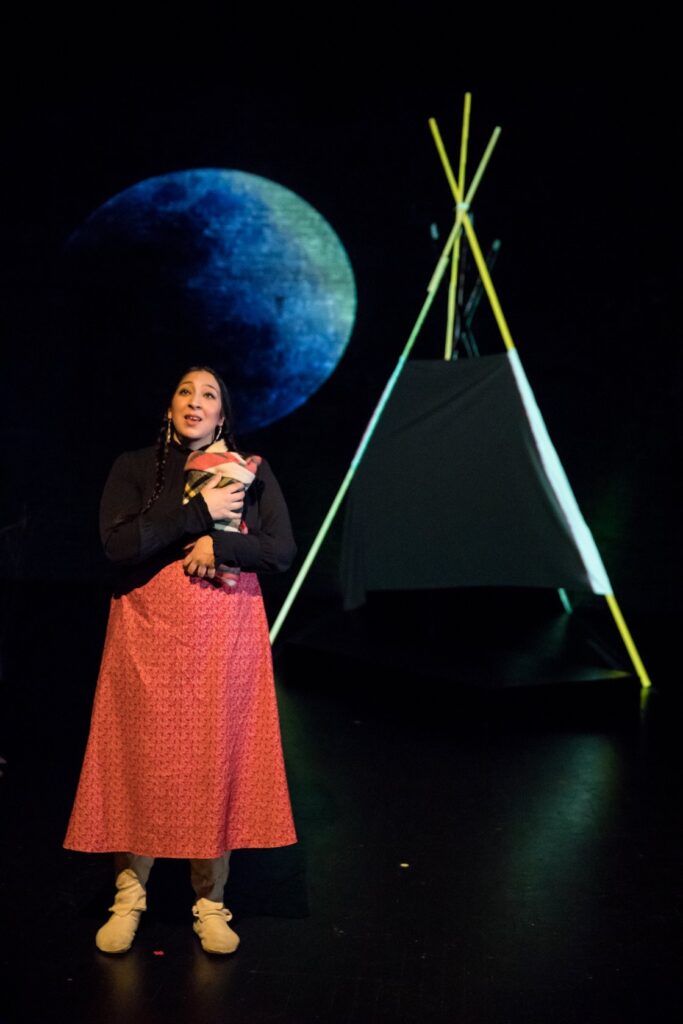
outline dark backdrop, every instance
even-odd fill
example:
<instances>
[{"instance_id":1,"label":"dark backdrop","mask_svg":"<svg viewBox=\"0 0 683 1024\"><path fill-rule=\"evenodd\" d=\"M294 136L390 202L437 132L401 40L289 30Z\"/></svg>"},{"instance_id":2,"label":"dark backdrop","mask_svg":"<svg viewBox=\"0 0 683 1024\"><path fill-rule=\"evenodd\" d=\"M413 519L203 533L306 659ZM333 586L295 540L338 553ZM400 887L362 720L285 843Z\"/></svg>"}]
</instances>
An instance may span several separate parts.
<instances>
[{"instance_id":1,"label":"dark backdrop","mask_svg":"<svg viewBox=\"0 0 683 1024\"><path fill-rule=\"evenodd\" d=\"M103 479L116 452L146 443L175 369L193 360L193 353L158 353L153 374L130 352L130 376L102 407L108 357L93 337L90 351L76 351L64 325L61 265L63 242L103 201L145 177L195 167L231 167L273 179L304 197L331 223L349 252L358 285L358 317L347 352L331 379L299 411L242 441L269 457L287 495L300 547L298 563L285 577L264 583L272 620L337 490L359 438L420 309L441 243L432 238L435 224L443 240L452 220L452 202L426 122L435 115L455 162L464 91L472 91L471 169L497 123L503 132L476 201L476 228L483 248L502 241L493 280L549 430L630 623L647 632L647 654L662 651L679 616L677 479L681 450L681 370L676 288L679 278L679 135L671 83L664 74L637 82L629 77L556 83L405 67L399 75L340 75L335 68L291 79L262 67L247 77L222 64L162 65L149 60L99 63L91 56L86 69L72 59L48 66L28 56L7 82L2 150L2 312L6 374L2 523L5 648L17 640L12 618L30 607L39 620L42 597L60 595L61 611L106 580L96 538L96 511ZM338 601L339 520L323 547L289 621L295 623L310 600ZM437 301L413 352L422 359L442 356L444 300ZM501 351L502 344L485 302L474 321L481 351ZM129 388L153 394L148 421L130 414Z\"/></svg>"}]
</instances>

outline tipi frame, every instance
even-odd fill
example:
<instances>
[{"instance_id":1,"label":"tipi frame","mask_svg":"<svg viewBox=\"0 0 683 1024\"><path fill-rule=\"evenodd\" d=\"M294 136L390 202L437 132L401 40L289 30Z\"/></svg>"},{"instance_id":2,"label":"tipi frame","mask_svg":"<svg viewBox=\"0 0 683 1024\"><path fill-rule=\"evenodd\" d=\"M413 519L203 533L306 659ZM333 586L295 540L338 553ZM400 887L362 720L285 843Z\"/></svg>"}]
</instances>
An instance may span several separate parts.
<instances>
[{"instance_id":1,"label":"tipi frame","mask_svg":"<svg viewBox=\"0 0 683 1024\"><path fill-rule=\"evenodd\" d=\"M583 559L594 592L604 596L643 689L650 688L651 682L621 611L589 529L584 521L558 458L548 436L520 360L469 214L471 205L502 129L495 127L466 195L464 191L471 106L471 93L465 93L459 161L459 184L455 177L435 118L429 118L429 125L455 204L455 221L428 285L426 298L403 350L368 423L342 482L270 631L270 641L274 642L344 499L383 412L417 338L450 262L451 267L444 358L452 359L455 321L457 310L456 295L462 231L464 231L503 342L508 354L521 396L550 482L569 520L577 548Z\"/></svg>"}]
</instances>

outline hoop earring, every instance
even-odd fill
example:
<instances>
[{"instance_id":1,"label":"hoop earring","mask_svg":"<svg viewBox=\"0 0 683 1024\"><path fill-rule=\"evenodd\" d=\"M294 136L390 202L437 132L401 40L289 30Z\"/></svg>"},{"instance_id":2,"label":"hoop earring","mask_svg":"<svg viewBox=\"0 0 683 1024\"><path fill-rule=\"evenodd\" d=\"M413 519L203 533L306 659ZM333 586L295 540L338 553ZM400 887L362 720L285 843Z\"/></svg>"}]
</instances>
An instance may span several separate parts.
<instances>
[{"instance_id":1,"label":"hoop earring","mask_svg":"<svg viewBox=\"0 0 683 1024\"><path fill-rule=\"evenodd\" d=\"M224 425L220 424L216 426L214 436L214 443L222 436L223 430L223 426Z\"/></svg>"},{"instance_id":2,"label":"hoop earring","mask_svg":"<svg viewBox=\"0 0 683 1024\"><path fill-rule=\"evenodd\" d=\"M165 441L167 447L170 446L171 440L171 420L169 417L167 420L166 438Z\"/></svg>"}]
</instances>

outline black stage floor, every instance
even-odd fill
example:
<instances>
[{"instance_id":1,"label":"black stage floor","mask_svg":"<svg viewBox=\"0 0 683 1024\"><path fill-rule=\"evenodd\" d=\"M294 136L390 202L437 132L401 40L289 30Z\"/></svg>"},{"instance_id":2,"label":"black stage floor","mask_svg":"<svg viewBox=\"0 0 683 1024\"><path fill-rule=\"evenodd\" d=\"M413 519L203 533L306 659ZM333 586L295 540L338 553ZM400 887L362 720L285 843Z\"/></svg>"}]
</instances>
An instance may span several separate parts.
<instances>
[{"instance_id":1,"label":"black stage floor","mask_svg":"<svg viewBox=\"0 0 683 1024\"><path fill-rule=\"evenodd\" d=\"M644 697L603 619L591 612L570 616L515 600L516 615L478 603L475 595L447 608L422 596L419 607L391 598L352 616L304 609L276 647L277 686L288 771L300 842L287 850L235 852L226 898L243 944L228 961L204 955L191 929L189 873L185 862L159 861L149 883L149 906L132 951L120 959L101 955L92 940L111 899L110 858L67 852L60 848L86 737L100 633L86 628L104 604L71 595L54 604L53 619L38 629L22 615L3 685L2 872L3 949L0 1024L61 1021L74 1022L284 1024L480 1024L678 1021L682 1008L680 979L681 901L680 699L672 673Z\"/></svg>"}]
</instances>

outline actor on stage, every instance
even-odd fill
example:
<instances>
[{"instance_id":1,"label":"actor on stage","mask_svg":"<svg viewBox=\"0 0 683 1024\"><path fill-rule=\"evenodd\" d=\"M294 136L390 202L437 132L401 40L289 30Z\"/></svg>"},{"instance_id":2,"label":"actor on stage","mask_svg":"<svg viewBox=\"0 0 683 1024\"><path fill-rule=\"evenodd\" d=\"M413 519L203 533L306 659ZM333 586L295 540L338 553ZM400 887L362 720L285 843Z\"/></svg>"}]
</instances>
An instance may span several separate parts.
<instances>
[{"instance_id":1,"label":"actor on stage","mask_svg":"<svg viewBox=\"0 0 683 1024\"><path fill-rule=\"evenodd\" d=\"M195 931L207 953L232 953L239 943L222 898L233 848L272 848L296 843L283 757L268 628L257 574L286 571L296 551L284 497L266 459L236 450L228 391L218 373L207 367L193 367L181 377L166 413L157 445L120 455L111 469L101 501L100 528L105 554L118 567L84 761L64 846L72 850L114 853L116 892L110 919L98 931L95 942L101 951L120 954L131 947L146 900L146 884L155 857L189 858ZM199 478L197 453L210 449L225 468Z\"/></svg>"}]
</instances>

